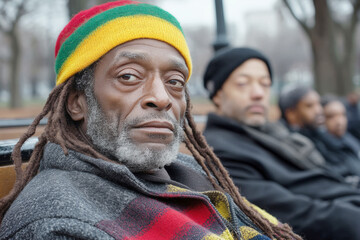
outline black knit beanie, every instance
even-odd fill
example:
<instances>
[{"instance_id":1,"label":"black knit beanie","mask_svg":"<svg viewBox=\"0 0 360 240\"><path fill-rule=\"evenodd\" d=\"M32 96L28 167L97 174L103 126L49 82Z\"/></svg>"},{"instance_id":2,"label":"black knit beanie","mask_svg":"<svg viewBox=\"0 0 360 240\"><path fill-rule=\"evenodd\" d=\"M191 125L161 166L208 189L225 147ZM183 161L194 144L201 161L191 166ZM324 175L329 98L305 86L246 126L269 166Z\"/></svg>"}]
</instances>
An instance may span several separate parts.
<instances>
[{"instance_id":1,"label":"black knit beanie","mask_svg":"<svg viewBox=\"0 0 360 240\"><path fill-rule=\"evenodd\" d=\"M246 61L253 58L259 59L263 61L267 65L269 72L271 80L272 78L272 73L270 64L267 58L263 54L256 50L249 48L227 48L222 50L215 54L215 55L209 63L206 69L204 76L204 86L209 92L209 98L212 99L228 78L234 70Z\"/></svg>"}]
</instances>

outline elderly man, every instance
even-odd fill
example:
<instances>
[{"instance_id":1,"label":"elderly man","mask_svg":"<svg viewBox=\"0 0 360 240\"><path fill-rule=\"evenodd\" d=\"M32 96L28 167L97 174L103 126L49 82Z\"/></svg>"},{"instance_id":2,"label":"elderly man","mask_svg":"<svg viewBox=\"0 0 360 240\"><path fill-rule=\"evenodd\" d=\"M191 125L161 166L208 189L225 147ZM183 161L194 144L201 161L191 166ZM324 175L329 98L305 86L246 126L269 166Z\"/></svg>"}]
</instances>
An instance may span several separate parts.
<instances>
[{"instance_id":1,"label":"elderly man","mask_svg":"<svg viewBox=\"0 0 360 240\"><path fill-rule=\"evenodd\" d=\"M186 85L191 73L191 58L180 25L174 17L162 9L146 4L134 3L130 1L118 1L103 4L77 14L60 33L55 49L56 59L57 87L52 91L42 112L19 141L12 155L17 173L17 180L11 193L0 201L1 218L0 239L255 239L300 239L287 225L283 225L262 210L252 205L241 196L221 164L204 142L201 135L197 134L190 112L190 104L186 91ZM33 152L26 170L22 171L20 149L25 140L33 134L40 119L48 114L48 124ZM179 144L183 138L198 160L178 153Z\"/></svg>"},{"instance_id":2,"label":"elderly man","mask_svg":"<svg viewBox=\"0 0 360 240\"><path fill-rule=\"evenodd\" d=\"M323 160L309 140L298 134L289 132L283 125L268 122L268 113L270 102L270 89L272 82L272 73L269 61L264 55L254 49L246 48L234 48L224 50L215 56L208 65L204 77L204 84L209 90L210 96L216 107L216 112L209 114L207 123L204 132L207 141L226 168L243 195L252 202L263 208L283 221L289 222L295 230L309 240L314 239L360 239L360 224L356 219L360 218L360 191L349 186L342 179L325 172L318 167L323 164Z\"/></svg>"}]
</instances>

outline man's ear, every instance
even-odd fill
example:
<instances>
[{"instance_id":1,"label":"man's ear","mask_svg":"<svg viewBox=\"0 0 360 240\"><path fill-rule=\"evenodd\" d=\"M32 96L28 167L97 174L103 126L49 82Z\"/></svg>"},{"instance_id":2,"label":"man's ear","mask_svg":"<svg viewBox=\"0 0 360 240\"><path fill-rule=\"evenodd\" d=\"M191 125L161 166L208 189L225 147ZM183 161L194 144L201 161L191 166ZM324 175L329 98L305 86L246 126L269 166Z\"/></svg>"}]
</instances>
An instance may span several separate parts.
<instances>
[{"instance_id":1,"label":"man's ear","mask_svg":"<svg viewBox=\"0 0 360 240\"><path fill-rule=\"evenodd\" d=\"M289 125L293 126L297 126L298 125L298 121L296 111L295 109L289 108L290 109L286 109L285 113L285 117L287 121L289 124Z\"/></svg>"},{"instance_id":2,"label":"man's ear","mask_svg":"<svg viewBox=\"0 0 360 240\"><path fill-rule=\"evenodd\" d=\"M84 120L86 115L87 109L87 105L85 96L83 92L75 91L71 91L68 96L67 103L66 108L67 106L67 111L68 113L74 121L79 121Z\"/></svg>"},{"instance_id":3,"label":"man's ear","mask_svg":"<svg viewBox=\"0 0 360 240\"><path fill-rule=\"evenodd\" d=\"M222 89L218 90L212 99L213 103L215 104L216 108L220 108L221 104L221 100L222 90L220 90Z\"/></svg>"}]
</instances>

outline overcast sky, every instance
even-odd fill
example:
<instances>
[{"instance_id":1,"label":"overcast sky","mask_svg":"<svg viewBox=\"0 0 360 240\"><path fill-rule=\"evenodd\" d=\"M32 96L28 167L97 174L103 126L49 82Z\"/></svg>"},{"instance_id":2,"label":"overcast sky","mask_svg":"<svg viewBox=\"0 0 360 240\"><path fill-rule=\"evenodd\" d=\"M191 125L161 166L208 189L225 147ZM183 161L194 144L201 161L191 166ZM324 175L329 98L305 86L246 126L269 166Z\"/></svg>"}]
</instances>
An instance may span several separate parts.
<instances>
[{"instance_id":1,"label":"overcast sky","mask_svg":"<svg viewBox=\"0 0 360 240\"><path fill-rule=\"evenodd\" d=\"M215 6L214 0L183 0L179 1L169 0L162 0L159 5L163 8L168 11L176 17L183 26L195 24L203 25L207 25L211 27L215 26ZM223 0L224 9L226 17L226 21L230 24L235 23L240 25L246 12L264 10L272 9L277 0Z\"/></svg>"},{"instance_id":2,"label":"overcast sky","mask_svg":"<svg viewBox=\"0 0 360 240\"><path fill-rule=\"evenodd\" d=\"M158 2L155 0L154 4L159 6L166 10L175 16L183 27L195 27L200 25L209 27L215 29L215 0L159 0ZM31 29L39 30L40 35L45 30L54 40L68 21L66 0L58 0L48 4L44 4L38 7L36 11L33 11L22 19L22 23ZM244 24L245 13L268 10L271 11L278 0L223 0L225 14L227 25L236 26L237 29L243 30L247 27Z\"/></svg>"}]
</instances>

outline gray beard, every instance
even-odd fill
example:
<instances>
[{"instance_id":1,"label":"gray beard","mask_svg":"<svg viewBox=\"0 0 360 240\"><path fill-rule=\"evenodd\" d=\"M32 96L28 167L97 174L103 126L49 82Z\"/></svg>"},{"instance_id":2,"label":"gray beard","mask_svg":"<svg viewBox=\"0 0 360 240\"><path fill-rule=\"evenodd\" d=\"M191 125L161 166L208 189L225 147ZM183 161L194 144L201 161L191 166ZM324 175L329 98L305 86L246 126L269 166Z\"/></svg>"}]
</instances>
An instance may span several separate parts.
<instances>
[{"instance_id":1,"label":"gray beard","mask_svg":"<svg viewBox=\"0 0 360 240\"><path fill-rule=\"evenodd\" d=\"M89 113L88 112L87 134L98 151L112 159L114 158L121 163L125 165L133 172L142 172L160 168L170 164L176 159L179 147L183 139L182 123L177 122L166 114L156 114L148 115L145 117L133 119L122 123L122 128L119 130L119 119L115 116L106 116L103 112L94 95L90 96L87 92L87 101ZM129 131L133 125L152 119L150 120L159 119L171 121L174 126L174 141L162 150L157 150L140 146L134 143L129 136Z\"/></svg>"}]
</instances>

